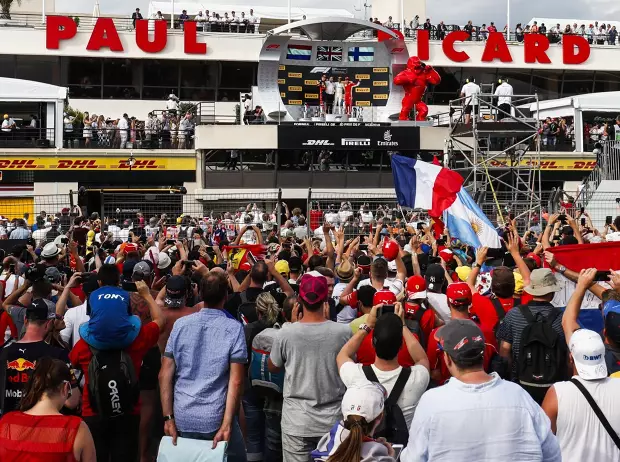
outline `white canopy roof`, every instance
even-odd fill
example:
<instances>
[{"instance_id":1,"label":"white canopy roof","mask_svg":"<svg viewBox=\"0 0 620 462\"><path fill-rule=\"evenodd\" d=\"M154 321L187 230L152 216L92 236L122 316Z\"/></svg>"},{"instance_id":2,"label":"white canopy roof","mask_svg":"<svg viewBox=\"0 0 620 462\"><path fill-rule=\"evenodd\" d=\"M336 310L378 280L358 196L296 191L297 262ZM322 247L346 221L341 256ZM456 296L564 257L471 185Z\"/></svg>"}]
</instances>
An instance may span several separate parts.
<instances>
[{"instance_id":1,"label":"white canopy roof","mask_svg":"<svg viewBox=\"0 0 620 462\"><path fill-rule=\"evenodd\" d=\"M375 24L367 20L363 20L352 18L344 18L323 17L316 19L309 19L298 21L283 25L268 32L270 34L276 35L287 32L293 28L298 29L304 34L313 40L340 41L345 40L352 35L358 32L369 29L380 30L393 38L398 38L398 35L393 31L381 25Z\"/></svg>"},{"instance_id":2,"label":"white canopy roof","mask_svg":"<svg viewBox=\"0 0 620 462\"><path fill-rule=\"evenodd\" d=\"M620 91L608 92L595 93L544 101L539 102L539 118L573 116L575 110L587 111L608 112L616 114L620 113ZM530 111L535 113L537 108L535 103L530 105Z\"/></svg>"},{"instance_id":3,"label":"white canopy roof","mask_svg":"<svg viewBox=\"0 0 620 462\"><path fill-rule=\"evenodd\" d=\"M56 102L60 100L65 100L67 96L67 88L28 80L15 79L9 78L0 78L0 101L19 101L42 102Z\"/></svg>"},{"instance_id":4,"label":"white canopy roof","mask_svg":"<svg viewBox=\"0 0 620 462\"><path fill-rule=\"evenodd\" d=\"M242 11L248 16L250 9L254 9L254 15L260 18L283 20L288 20L288 7L240 5L214 4L207 2L174 2L174 12L172 12L173 5L171 1L163 2L154 1L150 3L148 13L150 18L159 11L164 15L179 15L185 9L188 15L193 16L202 11L208 10L212 13L219 13L221 16L225 12L235 11L239 16ZM294 20L301 20L305 14L307 19L323 17L336 17L353 18L354 16L350 11L343 9L307 8L293 7L291 10L291 18Z\"/></svg>"}]
</instances>

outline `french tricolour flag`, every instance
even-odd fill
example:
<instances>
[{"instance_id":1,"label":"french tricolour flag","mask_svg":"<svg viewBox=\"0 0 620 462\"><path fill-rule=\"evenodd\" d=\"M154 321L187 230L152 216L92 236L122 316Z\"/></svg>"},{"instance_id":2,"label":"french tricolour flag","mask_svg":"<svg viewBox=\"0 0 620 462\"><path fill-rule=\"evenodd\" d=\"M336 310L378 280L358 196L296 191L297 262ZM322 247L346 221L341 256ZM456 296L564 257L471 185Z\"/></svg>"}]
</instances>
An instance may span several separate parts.
<instances>
[{"instance_id":1,"label":"french tricolour flag","mask_svg":"<svg viewBox=\"0 0 620 462\"><path fill-rule=\"evenodd\" d=\"M407 207L428 210L430 215L436 218L441 216L442 212L454 203L463 183L463 179L458 173L442 167L400 155L392 155L391 162L396 193L399 204Z\"/></svg>"}]
</instances>

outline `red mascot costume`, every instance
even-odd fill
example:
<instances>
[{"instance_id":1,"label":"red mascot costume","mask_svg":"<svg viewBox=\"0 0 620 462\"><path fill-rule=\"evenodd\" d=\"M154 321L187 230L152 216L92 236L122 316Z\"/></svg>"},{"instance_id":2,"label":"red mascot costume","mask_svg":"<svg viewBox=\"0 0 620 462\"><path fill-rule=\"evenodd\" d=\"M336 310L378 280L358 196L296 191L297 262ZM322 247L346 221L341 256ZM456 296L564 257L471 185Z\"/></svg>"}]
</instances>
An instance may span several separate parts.
<instances>
[{"instance_id":1,"label":"red mascot costume","mask_svg":"<svg viewBox=\"0 0 620 462\"><path fill-rule=\"evenodd\" d=\"M428 114L428 107L422 100L428 84L436 85L440 83L441 78L437 72L431 66L424 63L417 57L412 57L408 60L406 69L398 74L394 79L394 84L403 86L405 92L405 96L402 101L402 108L400 113L399 120L409 120L409 114L414 107L416 108L416 121L425 121Z\"/></svg>"}]
</instances>

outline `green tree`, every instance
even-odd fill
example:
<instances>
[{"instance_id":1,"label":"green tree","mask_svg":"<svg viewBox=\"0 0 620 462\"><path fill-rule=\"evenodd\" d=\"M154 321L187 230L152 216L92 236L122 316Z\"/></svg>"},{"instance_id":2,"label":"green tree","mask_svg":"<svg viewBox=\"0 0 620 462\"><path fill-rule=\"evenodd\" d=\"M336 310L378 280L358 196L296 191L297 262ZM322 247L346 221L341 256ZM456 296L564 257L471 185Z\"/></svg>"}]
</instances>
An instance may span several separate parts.
<instances>
[{"instance_id":1,"label":"green tree","mask_svg":"<svg viewBox=\"0 0 620 462\"><path fill-rule=\"evenodd\" d=\"M15 3L20 6L21 6L22 0L0 0L0 19L11 19L10 11L13 4Z\"/></svg>"}]
</instances>

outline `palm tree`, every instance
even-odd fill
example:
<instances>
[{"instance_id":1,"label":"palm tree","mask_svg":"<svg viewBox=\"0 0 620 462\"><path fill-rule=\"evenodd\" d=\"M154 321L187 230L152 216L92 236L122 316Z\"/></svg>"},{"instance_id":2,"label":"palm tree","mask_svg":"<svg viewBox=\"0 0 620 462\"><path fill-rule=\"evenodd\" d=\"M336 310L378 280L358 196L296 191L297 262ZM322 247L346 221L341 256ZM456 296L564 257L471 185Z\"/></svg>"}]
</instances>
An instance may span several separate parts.
<instances>
[{"instance_id":1,"label":"palm tree","mask_svg":"<svg viewBox=\"0 0 620 462\"><path fill-rule=\"evenodd\" d=\"M11 19L10 10L13 3L17 3L17 5L21 6L21 4L22 0L0 0L0 19Z\"/></svg>"}]
</instances>

